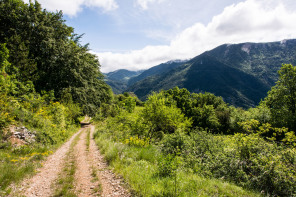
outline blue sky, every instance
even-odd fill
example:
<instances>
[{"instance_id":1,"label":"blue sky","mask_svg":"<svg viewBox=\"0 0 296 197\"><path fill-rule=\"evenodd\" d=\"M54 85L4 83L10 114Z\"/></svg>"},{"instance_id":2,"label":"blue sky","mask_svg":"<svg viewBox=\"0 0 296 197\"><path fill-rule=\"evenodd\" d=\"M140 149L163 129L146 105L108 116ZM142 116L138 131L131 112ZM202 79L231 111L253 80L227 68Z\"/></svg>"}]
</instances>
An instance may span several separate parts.
<instances>
[{"instance_id":1,"label":"blue sky","mask_svg":"<svg viewBox=\"0 0 296 197\"><path fill-rule=\"evenodd\" d=\"M82 43L90 43L91 52L97 55L102 66L101 71L107 72L122 68L133 70L146 69L157 64L176 59L189 59L205 51L225 43L260 42L279 41L285 39L296 38L296 0L291 0L38 0L43 7L50 11L62 10L67 24L74 27L76 33L80 34L84 33Z\"/></svg>"}]
</instances>

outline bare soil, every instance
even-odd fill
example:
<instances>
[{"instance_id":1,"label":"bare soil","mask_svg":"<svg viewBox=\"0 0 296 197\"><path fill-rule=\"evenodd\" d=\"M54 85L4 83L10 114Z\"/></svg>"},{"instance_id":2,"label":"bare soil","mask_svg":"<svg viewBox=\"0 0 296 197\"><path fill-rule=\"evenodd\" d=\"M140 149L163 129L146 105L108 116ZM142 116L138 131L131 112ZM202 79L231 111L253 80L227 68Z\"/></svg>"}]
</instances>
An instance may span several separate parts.
<instances>
[{"instance_id":1,"label":"bare soil","mask_svg":"<svg viewBox=\"0 0 296 197\"><path fill-rule=\"evenodd\" d=\"M102 191L101 196L104 197L114 197L118 196L123 197L129 197L132 195L124 188L123 183L121 178L117 176L109 169L107 164L103 157L100 153L97 147L93 138L94 130L95 132L95 127L92 125L90 125L90 133L91 137L89 151L89 157L91 162L92 160L92 164L97 171L97 175L101 184Z\"/></svg>"},{"instance_id":2,"label":"bare soil","mask_svg":"<svg viewBox=\"0 0 296 197\"><path fill-rule=\"evenodd\" d=\"M62 169L63 167L63 163L67 152L73 140L81 131L80 129L80 131L73 135L70 139L53 154L49 156L45 162L43 163L43 167L41 167L36 175L30 178L25 179L21 184L17 186L13 186L13 191L11 196L18 196L20 195L29 197L40 196L50 196L53 194L52 187L51 187L53 182L57 179L59 173Z\"/></svg>"},{"instance_id":3,"label":"bare soil","mask_svg":"<svg viewBox=\"0 0 296 197\"><path fill-rule=\"evenodd\" d=\"M94 141L93 136L95 129L95 125L89 125L83 127L75 134L62 146L54 153L46 159L41 168L39 169L37 174L31 177L26 179L20 184L16 186L12 186L12 192L10 196L28 196L26 197L40 196L44 197L51 196L55 193L56 188L54 186L65 164L65 158L72 142L75 137L80 133L79 139L74 148L74 153L76 166L74 188L76 195L80 197L97 196L110 197L117 196L128 197L132 195L123 187L122 179L115 175L109 168L103 157L100 153ZM90 141L88 149L87 147L87 138L88 130L90 130Z\"/></svg>"},{"instance_id":4,"label":"bare soil","mask_svg":"<svg viewBox=\"0 0 296 197\"><path fill-rule=\"evenodd\" d=\"M75 188L77 196L85 197L90 196L94 196L93 194L93 190L95 187L95 183L91 183L93 178L91 174L91 165L88 157L88 153L86 145L87 129L86 127L83 132L80 136L80 138L77 144L74 149L76 162L75 184Z\"/></svg>"}]
</instances>

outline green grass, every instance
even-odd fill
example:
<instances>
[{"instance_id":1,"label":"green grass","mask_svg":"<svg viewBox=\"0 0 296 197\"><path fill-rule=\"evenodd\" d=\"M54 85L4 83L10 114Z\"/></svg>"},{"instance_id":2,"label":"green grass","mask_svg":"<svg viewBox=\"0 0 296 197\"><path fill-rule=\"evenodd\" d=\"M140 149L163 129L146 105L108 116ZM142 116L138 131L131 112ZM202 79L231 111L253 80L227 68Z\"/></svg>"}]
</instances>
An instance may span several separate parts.
<instances>
[{"instance_id":1,"label":"green grass","mask_svg":"<svg viewBox=\"0 0 296 197\"><path fill-rule=\"evenodd\" d=\"M46 157L53 152L48 150L54 150L54 147L38 146L19 146L21 147L0 150L0 196L10 193L9 185L12 183L18 183L26 176L31 175L35 173L37 168L41 166L42 159L43 161Z\"/></svg>"},{"instance_id":2,"label":"green grass","mask_svg":"<svg viewBox=\"0 0 296 197\"><path fill-rule=\"evenodd\" d=\"M226 182L222 180L205 178L183 167L179 167L173 175L165 176L160 176L159 173L160 168L159 164L159 160L163 157L155 146L141 147L136 147L112 141L110 137L105 133L101 133L104 128L96 133L96 142L105 158L118 174L122 175L129 185L136 196L260 196L260 194L246 190L233 184Z\"/></svg>"},{"instance_id":3,"label":"green grass","mask_svg":"<svg viewBox=\"0 0 296 197\"><path fill-rule=\"evenodd\" d=\"M0 196L4 196L9 194L11 189L9 187L12 183L17 184L21 181L26 177L32 175L36 173L38 168L42 166L42 162L47 156L51 154L59 147L65 142L61 140L58 144L50 145L45 145L36 143L31 145L24 145L17 147L7 146L0 150ZM72 127L73 131L66 131L69 136L77 130Z\"/></svg>"},{"instance_id":4,"label":"green grass","mask_svg":"<svg viewBox=\"0 0 296 197\"><path fill-rule=\"evenodd\" d=\"M93 194L94 193L98 195L101 195L102 191L102 186L100 182L98 181L100 181L98 177L96 168L93 166L91 166L91 174L92 178L91 182L94 183L99 183L96 185L95 186L93 190Z\"/></svg>"},{"instance_id":5,"label":"green grass","mask_svg":"<svg viewBox=\"0 0 296 197\"><path fill-rule=\"evenodd\" d=\"M80 132L74 139L70 146L69 150L65 159L65 165L62 172L59 175L54 196L57 197L63 196L70 197L75 197L77 196L74 191L74 182L76 169L76 165L74 153L74 147L77 143L81 134Z\"/></svg>"},{"instance_id":6,"label":"green grass","mask_svg":"<svg viewBox=\"0 0 296 197\"><path fill-rule=\"evenodd\" d=\"M101 194L102 190L102 186L100 182L99 183L99 179L98 177L96 168L92 165L91 168L91 174L92 178L91 182L94 183L98 183L93 189L93 193L97 194ZM87 151L89 151L90 141L90 129L87 130L87 134L86 143Z\"/></svg>"},{"instance_id":7,"label":"green grass","mask_svg":"<svg viewBox=\"0 0 296 197\"><path fill-rule=\"evenodd\" d=\"M89 151L90 141L90 129L88 129L87 132L86 145L86 150Z\"/></svg>"}]
</instances>

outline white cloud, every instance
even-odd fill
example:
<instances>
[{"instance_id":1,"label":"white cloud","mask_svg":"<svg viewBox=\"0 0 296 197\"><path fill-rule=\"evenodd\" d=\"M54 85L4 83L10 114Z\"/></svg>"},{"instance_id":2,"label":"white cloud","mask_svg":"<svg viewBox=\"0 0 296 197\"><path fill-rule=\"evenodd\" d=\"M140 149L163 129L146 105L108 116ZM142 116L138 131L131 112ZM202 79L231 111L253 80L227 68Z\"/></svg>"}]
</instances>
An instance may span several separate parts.
<instances>
[{"instance_id":1,"label":"white cloud","mask_svg":"<svg viewBox=\"0 0 296 197\"><path fill-rule=\"evenodd\" d=\"M147 10L148 8L148 4L159 3L163 2L165 0L138 0L136 1L139 6L144 10Z\"/></svg>"},{"instance_id":2,"label":"white cloud","mask_svg":"<svg viewBox=\"0 0 296 197\"><path fill-rule=\"evenodd\" d=\"M86 0L85 3L88 7L100 7L107 11L110 11L118 8L118 4L113 0Z\"/></svg>"},{"instance_id":3,"label":"white cloud","mask_svg":"<svg viewBox=\"0 0 296 197\"><path fill-rule=\"evenodd\" d=\"M191 58L205 51L225 43L256 42L267 42L292 38L296 38L296 12L285 6L281 0L246 0L246 1L226 7L221 14L217 15L205 26L201 23L197 23L186 29L178 35L166 46L148 46L141 50L137 50L126 53L97 53L101 63L103 72L108 72L116 69L123 68L134 70L147 68L172 59L184 59ZM149 2L143 0L143 2Z\"/></svg>"},{"instance_id":4,"label":"white cloud","mask_svg":"<svg viewBox=\"0 0 296 197\"><path fill-rule=\"evenodd\" d=\"M71 16L74 16L83 9L83 6L92 7L102 8L105 11L110 11L118 8L118 4L113 0L38 0L38 2L43 6L41 7L45 8L50 11L62 10L64 14ZM22 0L26 3L30 2L28 1L30 0Z\"/></svg>"}]
</instances>

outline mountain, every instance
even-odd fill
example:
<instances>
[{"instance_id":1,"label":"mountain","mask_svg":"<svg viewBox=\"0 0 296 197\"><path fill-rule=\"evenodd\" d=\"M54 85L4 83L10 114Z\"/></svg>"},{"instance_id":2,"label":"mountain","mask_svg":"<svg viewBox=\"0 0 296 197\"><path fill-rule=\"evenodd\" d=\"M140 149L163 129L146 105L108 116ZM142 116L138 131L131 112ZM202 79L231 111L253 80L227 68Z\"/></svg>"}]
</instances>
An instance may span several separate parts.
<instances>
[{"instance_id":1,"label":"mountain","mask_svg":"<svg viewBox=\"0 0 296 197\"><path fill-rule=\"evenodd\" d=\"M169 89L177 86L181 88L186 88L192 92L210 92L223 97L225 101L236 106L248 108L256 105L267 95L267 91L274 85L278 77L276 72L280 69L281 65L286 63L296 65L296 39L291 40L285 40L280 42L258 43L225 44L204 53L188 61L184 62L173 68L165 69L160 73L156 72L133 83L129 82L129 86L126 91L134 92L140 98L144 100L151 91L158 91L162 89Z\"/></svg>"},{"instance_id":2,"label":"mountain","mask_svg":"<svg viewBox=\"0 0 296 197\"><path fill-rule=\"evenodd\" d=\"M130 78L137 76L143 72L145 70L135 71L131 71L124 69L119 69L121 70L117 70L112 72L106 73L104 74L108 80L113 80L122 82L126 82L129 81Z\"/></svg>"},{"instance_id":3,"label":"mountain","mask_svg":"<svg viewBox=\"0 0 296 197\"><path fill-rule=\"evenodd\" d=\"M203 53L203 55L196 57L180 67L172 70L168 73L149 77L135 84L128 88L128 91L134 92L139 98L143 99L152 91L158 91L162 89L169 89L176 86L187 89L191 92L210 92L223 97L225 101L237 106L247 107L256 105L265 96L270 87L252 75L248 74L221 62L214 58Z\"/></svg>"},{"instance_id":4,"label":"mountain","mask_svg":"<svg viewBox=\"0 0 296 197\"><path fill-rule=\"evenodd\" d=\"M279 42L259 43L250 43L234 44L230 45L228 44L222 45L210 51L206 52L208 55L216 58L220 61L249 74L253 75L261 80L270 86L273 86L275 82L278 78L277 72L280 68L282 64L291 64L296 65L296 39L292 39L290 40L284 40Z\"/></svg>"},{"instance_id":5,"label":"mountain","mask_svg":"<svg viewBox=\"0 0 296 197\"><path fill-rule=\"evenodd\" d=\"M173 69L181 65L185 62L187 61L183 60L173 60L150 68L151 69L136 71L131 71L123 69L118 70L104 74L106 77L106 83L111 86L112 89L115 94L119 94L125 92L123 91L127 91L128 87L135 83L144 79L150 76L152 76L168 72Z\"/></svg>"},{"instance_id":6,"label":"mountain","mask_svg":"<svg viewBox=\"0 0 296 197\"><path fill-rule=\"evenodd\" d=\"M125 69L122 69L107 73L104 73L106 83L111 86L112 89L115 94L119 94L123 92L123 91L127 89L127 85L129 80L133 77L137 76L143 72L145 70L135 71L130 71Z\"/></svg>"},{"instance_id":7,"label":"mountain","mask_svg":"<svg viewBox=\"0 0 296 197\"><path fill-rule=\"evenodd\" d=\"M157 75L168 72L173 69L176 68L181 65L185 63L187 61L181 60L172 60L174 61L169 61L153 67L147 70L146 70L139 75L134 77L129 80L128 84L129 86L148 77L150 76Z\"/></svg>"}]
</instances>

